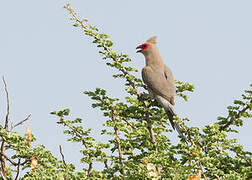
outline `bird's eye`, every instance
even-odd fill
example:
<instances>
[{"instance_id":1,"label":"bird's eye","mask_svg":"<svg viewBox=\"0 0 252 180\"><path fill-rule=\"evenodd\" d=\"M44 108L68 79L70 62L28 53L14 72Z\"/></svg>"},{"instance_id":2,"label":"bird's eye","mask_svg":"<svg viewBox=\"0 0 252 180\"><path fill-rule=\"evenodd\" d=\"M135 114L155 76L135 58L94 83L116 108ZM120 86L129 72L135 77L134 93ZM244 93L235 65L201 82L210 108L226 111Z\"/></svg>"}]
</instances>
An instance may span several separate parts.
<instances>
[{"instance_id":1,"label":"bird's eye","mask_svg":"<svg viewBox=\"0 0 252 180\"><path fill-rule=\"evenodd\" d=\"M143 46L145 49L147 45L145 44Z\"/></svg>"}]
</instances>

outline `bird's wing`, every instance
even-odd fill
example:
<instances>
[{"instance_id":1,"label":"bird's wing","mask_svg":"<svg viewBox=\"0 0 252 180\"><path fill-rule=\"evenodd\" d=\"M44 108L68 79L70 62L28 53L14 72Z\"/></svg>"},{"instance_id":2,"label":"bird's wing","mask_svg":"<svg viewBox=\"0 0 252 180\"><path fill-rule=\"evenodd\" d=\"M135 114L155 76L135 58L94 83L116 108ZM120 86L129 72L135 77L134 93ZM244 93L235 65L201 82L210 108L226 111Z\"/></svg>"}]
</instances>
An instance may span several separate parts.
<instances>
[{"instance_id":1,"label":"bird's wing","mask_svg":"<svg viewBox=\"0 0 252 180\"><path fill-rule=\"evenodd\" d=\"M170 74L165 74L165 72L159 71L155 71L149 66L147 66L142 69L142 77L144 82L152 91L154 93L168 100L172 104L174 104L174 86L171 80L168 79L171 77L167 76ZM172 100L173 102L173 103L171 102Z\"/></svg>"},{"instance_id":2,"label":"bird's wing","mask_svg":"<svg viewBox=\"0 0 252 180\"><path fill-rule=\"evenodd\" d=\"M169 86L170 92L170 96L172 97L171 104L173 105L175 104L174 99L176 89L175 88L175 81L171 70L165 65L164 68L164 72L167 84L168 88Z\"/></svg>"}]
</instances>

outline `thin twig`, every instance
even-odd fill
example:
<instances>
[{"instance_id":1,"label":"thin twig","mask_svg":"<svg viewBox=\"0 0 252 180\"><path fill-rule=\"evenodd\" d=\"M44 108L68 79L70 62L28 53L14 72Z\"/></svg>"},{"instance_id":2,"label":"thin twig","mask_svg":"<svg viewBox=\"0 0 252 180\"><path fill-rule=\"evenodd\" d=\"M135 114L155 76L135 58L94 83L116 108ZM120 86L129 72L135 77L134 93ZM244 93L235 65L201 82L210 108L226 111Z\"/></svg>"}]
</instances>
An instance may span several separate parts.
<instances>
[{"instance_id":1,"label":"thin twig","mask_svg":"<svg viewBox=\"0 0 252 180\"><path fill-rule=\"evenodd\" d=\"M83 23L84 22L80 20L77 16L74 10L70 7L66 7L66 8L73 17L75 21L79 23L80 25L84 30L84 31L89 29L88 26ZM135 84L131 79L127 78L126 79L132 87L135 91L136 89L136 94L139 99L141 95L138 90L136 85ZM126 70L122 67L123 68L119 68L119 72L120 70L126 77L126 75L130 75L127 70ZM111 49L107 48L108 47L103 47L105 51L110 52L111 52ZM118 59L115 57L110 57L114 60L112 61L118 62Z\"/></svg>"},{"instance_id":2,"label":"thin twig","mask_svg":"<svg viewBox=\"0 0 252 180\"><path fill-rule=\"evenodd\" d=\"M183 125L182 127L186 133L188 137L188 139L194 147L195 146L196 146L195 142L194 141L191 137L190 133L189 133L188 129L186 129ZM204 179L207 180L207 178L204 172L203 166L202 165L200 161L199 160L199 165ZM204 150L203 147L202 143L198 140L197 142L198 144L201 148L202 149ZM184 164L187 160L187 159L183 162ZM205 153L207 153L206 150Z\"/></svg>"},{"instance_id":3,"label":"thin twig","mask_svg":"<svg viewBox=\"0 0 252 180\"><path fill-rule=\"evenodd\" d=\"M29 114L25 119L21 121L14 125L12 125L10 131L11 131L16 127L20 125L21 125L31 117L31 114Z\"/></svg>"},{"instance_id":4,"label":"thin twig","mask_svg":"<svg viewBox=\"0 0 252 180\"><path fill-rule=\"evenodd\" d=\"M107 170L109 170L110 169L108 165L107 158L104 162L104 165ZM111 171L110 173L112 177L113 180L114 175L113 171L112 173Z\"/></svg>"},{"instance_id":5,"label":"thin twig","mask_svg":"<svg viewBox=\"0 0 252 180\"><path fill-rule=\"evenodd\" d=\"M120 120L124 120L122 121L127 122L125 123L133 129L136 129L129 121L123 118L121 117L123 116L120 116Z\"/></svg>"},{"instance_id":6,"label":"thin twig","mask_svg":"<svg viewBox=\"0 0 252 180\"><path fill-rule=\"evenodd\" d=\"M147 123L147 127L150 134L151 143L152 143L155 150L156 152L157 150L156 144L155 146L156 141L153 128L152 127L152 123L149 116L150 116L148 110L145 114L146 119ZM149 107L145 105L144 101L141 97L141 94L140 97L138 99L142 102L145 109L149 109Z\"/></svg>"},{"instance_id":7,"label":"thin twig","mask_svg":"<svg viewBox=\"0 0 252 180\"><path fill-rule=\"evenodd\" d=\"M93 163L91 163L93 162L89 163L87 174L89 176L90 176L92 168L93 168Z\"/></svg>"},{"instance_id":8,"label":"thin twig","mask_svg":"<svg viewBox=\"0 0 252 180\"><path fill-rule=\"evenodd\" d=\"M68 174L68 172L67 165L65 161L63 152L62 151L62 147L63 146L59 145L59 148L62 159L64 165L66 169L66 174ZM66 175L64 178L64 180L67 180L68 179Z\"/></svg>"},{"instance_id":9,"label":"thin twig","mask_svg":"<svg viewBox=\"0 0 252 180\"><path fill-rule=\"evenodd\" d=\"M60 122L64 123L64 125L65 125L72 130L73 130L73 131L77 137L78 137L82 140L82 144L84 145L86 149L88 149L88 145L86 143L82 138L82 136L78 133L80 132L76 131L76 129L66 121L62 118L61 117Z\"/></svg>"},{"instance_id":10,"label":"thin twig","mask_svg":"<svg viewBox=\"0 0 252 180\"><path fill-rule=\"evenodd\" d=\"M16 166L18 164L15 162L7 156L5 154L1 153L0 154L0 155L5 157L5 159L7 159L12 165Z\"/></svg>"},{"instance_id":11,"label":"thin twig","mask_svg":"<svg viewBox=\"0 0 252 180\"><path fill-rule=\"evenodd\" d=\"M20 172L20 165L21 159L18 159L17 168L17 173L15 179L16 180L17 180Z\"/></svg>"},{"instance_id":12,"label":"thin twig","mask_svg":"<svg viewBox=\"0 0 252 180\"><path fill-rule=\"evenodd\" d=\"M26 159L23 163L20 163L21 166L25 165L29 160L30 162L30 159Z\"/></svg>"},{"instance_id":13,"label":"thin twig","mask_svg":"<svg viewBox=\"0 0 252 180\"><path fill-rule=\"evenodd\" d=\"M232 118L229 116L228 115L227 119L231 119L223 126L220 126L220 131L222 131L229 127L233 122L234 120L229 118ZM237 113L239 114L236 114L235 119L236 119L240 118L243 113L251 107L248 105L246 106L242 109L242 110ZM252 103L252 100L249 102Z\"/></svg>"},{"instance_id":14,"label":"thin twig","mask_svg":"<svg viewBox=\"0 0 252 180\"><path fill-rule=\"evenodd\" d=\"M156 141L155 138L154 131L153 130L151 121L149 117L149 113L147 111L146 113L146 120L148 124L148 129L150 134L151 142L154 146Z\"/></svg>"},{"instance_id":15,"label":"thin twig","mask_svg":"<svg viewBox=\"0 0 252 180\"><path fill-rule=\"evenodd\" d=\"M120 145L119 133L116 123L116 116L113 109L111 110L112 116L112 120L114 123L115 138L117 146L119 157L119 161L121 165L120 173L123 174L124 174L123 167L122 156L121 143Z\"/></svg>"},{"instance_id":16,"label":"thin twig","mask_svg":"<svg viewBox=\"0 0 252 180\"><path fill-rule=\"evenodd\" d=\"M199 162L200 167L204 180L207 180L207 178L204 172L204 170L202 166L201 162Z\"/></svg>"},{"instance_id":17,"label":"thin twig","mask_svg":"<svg viewBox=\"0 0 252 180\"><path fill-rule=\"evenodd\" d=\"M7 103L7 112L5 120L5 127L4 125L5 130L8 130L9 119L10 107L9 95L7 87L7 84L3 76L2 78L4 85L4 87L6 95Z\"/></svg>"},{"instance_id":18,"label":"thin twig","mask_svg":"<svg viewBox=\"0 0 252 180\"><path fill-rule=\"evenodd\" d=\"M5 94L6 92L7 106L7 111L5 119L5 124L4 128L7 132L8 130L9 118L10 108L9 95L7 87L7 84L4 78L4 76L2 79L4 84ZM1 152L0 161L1 159L1 166L2 174L3 178L6 178L7 177L6 172L6 167L4 154L5 148L5 141L3 137L2 136Z\"/></svg>"},{"instance_id":19,"label":"thin twig","mask_svg":"<svg viewBox=\"0 0 252 180\"><path fill-rule=\"evenodd\" d=\"M67 165L64 158L64 154L63 154L61 145L59 145L59 148L62 159L63 163L66 169Z\"/></svg>"},{"instance_id":20,"label":"thin twig","mask_svg":"<svg viewBox=\"0 0 252 180\"><path fill-rule=\"evenodd\" d=\"M107 160L105 160L104 163L105 168L108 169L109 169L109 167L107 163Z\"/></svg>"},{"instance_id":21,"label":"thin twig","mask_svg":"<svg viewBox=\"0 0 252 180\"><path fill-rule=\"evenodd\" d=\"M66 126L72 130L76 136L80 138L82 143L86 149L90 149L89 148L87 144L83 139L82 137L76 129L66 121L62 118L61 117L60 122L61 122ZM91 162L90 161L89 166L87 171L87 175L89 176L91 172L93 163ZM89 152L88 156L91 160L92 156Z\"/></svg>"},{"instance_id":22,"label":"thin twig","mask_svg":"<svg viewBox=\"0 0 252 180\"><path fill-rule=\"evenodd\" d=\"M216 174L213 175L218 179L216 180L220 180L220 177Z\"/></svg>"},{"instance_id":23,"label":"thin twig","mask_svg":"<svg viewBox=\"0 0 252 180\"><path fill-rule=\"evenodd\" d=\"M249 162L248 158L249 160L248 156L247 158L246 155L242 155L237 152L236 151L236 155L241 158L245 160L246 162L247 167L248 166L252 166L251 158Z\"/></svg>"}]
</instances>

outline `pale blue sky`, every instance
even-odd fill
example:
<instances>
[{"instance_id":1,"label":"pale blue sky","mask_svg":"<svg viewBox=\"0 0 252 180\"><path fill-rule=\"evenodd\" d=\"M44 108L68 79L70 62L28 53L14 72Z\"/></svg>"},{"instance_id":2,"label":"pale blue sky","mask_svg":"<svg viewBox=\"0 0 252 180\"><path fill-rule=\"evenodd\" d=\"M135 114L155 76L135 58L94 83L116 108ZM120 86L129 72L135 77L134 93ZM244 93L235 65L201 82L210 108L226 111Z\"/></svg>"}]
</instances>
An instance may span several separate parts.
<instances>
[{"instance_id":1,"label":"pale blue sky","mask_svg":"<svg viewBox=\"0 0 252 180\"><path fill-rule=\"evenodd\" d=\"M235 98L240 98L242 91L248 88L252 78L252 25L251 21L252 15L252 1L214 0L208 1L196 0L166 1L134 0L122 1L115 0L103 1L96 1L72 0L71 4L80 16L88 18L91 24L96 25L101 31L110 35L115 44L115 49L129 54L133 60L132 65L140 69L145 65L143 56L135 53L135 47L153 35L158 35L158 46L165 62L172 70L176 79L193 83L196 91L190 96L189 102L184 102L177 98L175 110L180 116L190 118L189 126L202 126L214 122L217 116L226 114L226 106L230 105ZM5 1L1 2L0 20L1 24L0 35L0 76L4 75L8 85L11 101L11 122L17 122L23 119L31 112L32 116L28 123L37 138L37 143L46 145L59 158L58 145L62 144L66 159L77 164L80 157L78 146L65 141L66 137L56 123L56 118L50 115L51 111L69 107L74 117L82 117L84 121L84 126L93 128L95 137L101 140L99 130L104 119L100 110L90 108L92 101L85 95L81 93L85 90L90 90L100 87L108 90L109 94L115 96L123 96L123 81L111 79L114 70L105 66L97 52L97 48L91 43L91 39L86 37L78 28L74 28L69 20L68 12L62 8L66 1L58 1L46 0L41 1L27 0L23 1ZM247 150L252 151L251 131L252 121L246 120L243 128L240 128L241 133L235 136ZM5 112L5 99L2 82L0 88L0 116L2 120ZM20 127L16 130L24 132L26 126ZM140 72L136 74L140 78Z\"/></svg>"}]
</instances>

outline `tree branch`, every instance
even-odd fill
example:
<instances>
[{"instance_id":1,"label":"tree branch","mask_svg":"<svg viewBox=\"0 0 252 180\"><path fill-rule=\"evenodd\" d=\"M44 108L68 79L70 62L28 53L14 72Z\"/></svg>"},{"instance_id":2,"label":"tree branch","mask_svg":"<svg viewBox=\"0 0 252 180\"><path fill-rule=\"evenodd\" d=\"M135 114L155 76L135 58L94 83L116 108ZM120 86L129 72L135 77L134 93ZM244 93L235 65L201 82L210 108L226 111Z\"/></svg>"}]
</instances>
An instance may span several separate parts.
<instances>
[{"instance_id":1,"label":"tree branch","mask_svg":"<svg viewBox=\"0 0 252 180\"><path fill-rule=\"evenodd\" d=\"M204 180L207 180L207 178L204 172L204 170L202 166L201 162L199 162L200 167L202 175L203 175Z\"/></svg>"},{"instance_id":2,"label":"tree branch","mask_svg":"<svg viewBox=\"0 0 252 180\"><path fill-rule=\"evenodd\" d=\"M89 30L89 27L82 22L84 22L88 21L86 20L88 19L81 20L78 18L75 12L72 8L67 5L66 7L65 5L65 7L73 17L74 20L80 24L81 28L85 30ZM126 77L127 78L126 79L131 86L136 92L137 97L140 98L141 95L138 90L137 87L134 82L130 79ZM124 69L124 67L120 68L118 68L120 72L121 71L125 76L127 75L130 75L127 70ZM103 47L103 49L107 52L111 52L111 49L107 47ZM118 62L118 59L114 57L110 57L113 61Z\"/></svg>"},{"instance_id":3,"label":"tree branch","mask_svg":"<svg viewBox=\"0 0 252 180\"><path fill-rule=\"evenodd\" d=\"M9 95L7 87L7 84L3 76L2 78L4 85L4 87L6 95L7 103L7 112L5 120L5 127L4 125L5 130L8 130L9 119L10 107Z\"/></svg>"},{"instance_id":4,"label":"tree branch","mask_svg":"<svg viewBox=\"0 0 252 180\"><path fill-rule=\"evenodd\" d=\"M82 143L86 149L90 149L89 148L87 144L83 139L81 134L79 134L79 133L75 128L62 118L60 118L60 122L61 122L73 131L76 136L80 138ZM90 175L92 168L92 164L94 163L90 162L89 165L87 173L88 177ZM88 156L91 160L92 156L89 152Z\"/></svg>"},{"instance_id":5,"label":"tree branch","mask_svg":"<svg viewBox=\"0 0 252 180\"><path fill-rule=\"evenodd\" d=\"M119 133L116 123L116 116L113 109L111 110L112 116L112 120L114 123L115 138L116 142L119 155L119 161L121 165L120 173L123 174L124 174L123 167L122 156L121 143L120 145Z\"/></svg>"},{"instance_id":6,"label":"tree branch","mask_svg":"<svg viewBox=\"0 0 252 180\"><path fill-rule=\"evenodd\" d=\"M215 176L217 180L220 180L220 177L216 174L213 175Z\"/></svg>"},{"instance_id":7,"label":"tree branch","mask_svg":"<svg viewBox=\"0 0 252 180\"><path fill-rule=\"evenodd\" d=\"M62 159L63 163L66 169L67 165L64 158L64 154L63 154L61 145L59 145L59 148Z\"/></svg>"},{"instance_id":8,"label":"tree branch","mask_svg":"<svg viewBox=\"0 0 252 180\"><path fill-rule=\"evenodd\" d=\"M21 159L18 159L17 168L17 173L15 179L16 180L17 180L20 172L20 163Z\"/></svg>"},{"instance_id":9,"label":"tree branch","mask_svg":"<svg viewBox=\"0 0 252 180\"><path fill-rule=\"evenodd\" d=\"M121 120L125 122L127 122L125 123L133 129L136 129L129 121L123 118L121 117L123 116L120 116L120 120Z\"/></svg>"},{"instance_id":10,"label":"tree branch","mask_svg":"<svg viewBox=\"0 0 252 180\"><path fill-rule=\"evenodd\" d=\"M5 159L7 159L12 165L16 166L18 164L15 162L7 156L5 154L1 153L0 154L0 155L5 157Z\"/></svg>"},{"instance_id":11,"label":"tree branch","mask_svg":"<svg viewBox=\"0 0 252 180\"><path fill-rule=\"evenodd\" d=\"M230 117L232 116L228 116L227 119L230 119L225 125L220 127L220 131L222 131L229 127L234 121L235 120ZM235 119L237 119L241 117L242 113L243 113L251 107L248 105L246 106L240 111L236 114ZM252 103L252 100L249 102Z\"/></svg>"},{"instance_id":12,"label":"tree branch","mask_svg":"<svg viewBox=\"0 0 252 180\"><path fill-rule=\"evenodd\" d=\"M16 127L20 125L21 125L31 117L31 114L29 114L25 119L21 121L14 125L12 125L10 131L11 131Z\"/></svg>"},{"instance_id":13,"label":"tree branch","mask_svg":"<svg viewBox=\"0 0 252 180\"><path fill-rule=\"evenodd\" d=\"M0 171L0 173L3 179L6 180L8 179L4 176L2 171Z\"/></svg>"},{"instance_id":14,"label":"tree branch","mask_svg":"<svg viewBox=\"0 0 252 180\"><path fill-rule=\"evenodd\" d=\"M7 87L7 84L4 78L4 76L2 79L4 84L5 94L6 92L7 106L7 111L5 119L5 123L4 128L7 132L8 130L9 118L10 108L9 95ZM2 175L5 179L7 177L6 172L5 155L4 157L5 145L5 141L3 137L2 136L1 152L0 161L1 159L1 165Z\"/></svg>"},{"instance_id":15,"label":"tree branch","mask_svg":"<svg viewBox=\"0 0 252 180\"><path fill-rule=\"evenodd\" d=\"M146 120L148 125L147 126L148 129L150 134L151 142L155 147L155 141L156 143L154 132L153 130L151 121L149 117L149 113L147 111L146 114Z\"/></svg>"}]
</instances>

